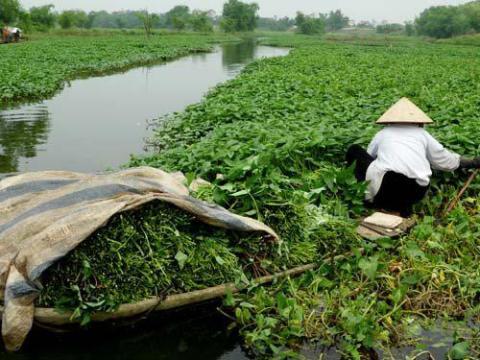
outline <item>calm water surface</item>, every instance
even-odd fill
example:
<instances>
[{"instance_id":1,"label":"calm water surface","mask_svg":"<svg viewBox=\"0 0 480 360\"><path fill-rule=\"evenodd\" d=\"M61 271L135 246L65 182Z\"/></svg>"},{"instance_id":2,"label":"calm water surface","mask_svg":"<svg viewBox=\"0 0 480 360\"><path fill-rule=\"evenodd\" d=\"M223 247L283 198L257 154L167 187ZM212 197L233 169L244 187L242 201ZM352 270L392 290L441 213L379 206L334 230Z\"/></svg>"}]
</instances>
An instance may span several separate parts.
<instances>
[{"instance_id":1,"label":"calm water surface","mask_svg":"<svg viewBox=\"0 0 480 360\"><path fill-rule=\"evenodd\" d=\"M245 65L258 58L287 55L288 49L258 46L253 41L218 46L215 52L192 55L166 64L132 69L124 73L108 76L76 80L51 99L36 104L0 111L0 173L7 173L44 170L68 170L86 172L95 172L118 166L128 161L130 154L141 154L144 150L145 138L151 134L148 124L151 120L172 112L183 110L187 105L199 102L208 90L218 84L238 75Z\"/></svg>"},{"instance_id":2,"label":"calm water surface","mask_svg":"<svg viewBox=\"0 0 480 360\"><path fill-rule=\"evenodd\" d=\"M60 334L55 334L43 331L37 329L30 334L25 345L19 353L8 354L0 352L0 359L5 360L139 360L167 360L171 359L192 360L239 360L248 359L247 355L242 351L237 334L227 330L228 324L224 316L215 311L215 304L208 307L202 306L166 315L151 315L149 319L130 325L100 328L96 327L85 331Z\"/></svg>"}]
</instances>

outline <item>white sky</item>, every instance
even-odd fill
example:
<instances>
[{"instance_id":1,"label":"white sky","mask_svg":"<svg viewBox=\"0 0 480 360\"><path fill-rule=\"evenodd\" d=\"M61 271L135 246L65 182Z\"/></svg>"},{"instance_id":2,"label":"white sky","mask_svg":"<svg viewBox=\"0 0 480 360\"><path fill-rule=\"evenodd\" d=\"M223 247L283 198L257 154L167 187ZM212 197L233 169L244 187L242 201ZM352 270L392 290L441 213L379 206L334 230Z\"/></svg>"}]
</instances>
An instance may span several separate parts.
<instances>
[{"instance_id":1,"label":"white sky","mask_svg":"<svg viewBox=\"0 0 480 360\"><path fill-rule=\"evenodd\" d=\"M307 14L311 13L326 12L340 8L346 15L355 20L386 20L390 22L403 22L407 20L413 20L423 9L435 5L455 5L467 2L470 0L320 0L255 0L260 6L260 15L269 17L276 16L293 16L299 10ZM27 8L50 3L55 5L57 10L72 9L82 9L86 11L95 10L105 10L110 11L132 9L147 9L152 12L165 12L177 4L187 5L193 9L214 10L220 14L224 0L20 0L23 6Z\"/></svg>"}]
</instances>

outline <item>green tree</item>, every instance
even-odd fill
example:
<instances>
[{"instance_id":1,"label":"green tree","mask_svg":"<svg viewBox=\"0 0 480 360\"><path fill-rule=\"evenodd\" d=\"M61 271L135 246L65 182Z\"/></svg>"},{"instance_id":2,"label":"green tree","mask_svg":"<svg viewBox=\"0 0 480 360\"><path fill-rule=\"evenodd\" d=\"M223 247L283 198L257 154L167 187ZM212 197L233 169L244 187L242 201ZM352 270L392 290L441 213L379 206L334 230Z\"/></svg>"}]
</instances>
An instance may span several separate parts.
<instances>
[{"instance_id":1,"label":"green tree","mask_svg":"<svg viewBox=\"0 0 480 360\"><path fill-rule=\"evenodd\" d=\"M461 8L453 6L434 6L436 7L431 7L423 11L419 17L415 21L416 30L418 34L438 38L447 38L467 33L470 28L470 24L469 20Z\"/></svg>"},{"instance_id":2,"label":"green tree","mask_svg":"<svg viewBox=\"0 0 480 360\"><path fill-rule=\"evenodd\" d=\"M405 34L408 36L414 36L415 34L415 27L413 23L414 22L408 21L404 23Z\"/></svg>"},{"instance_id":3,"label":"green tree","mask_svg":"<svg viewBox=\"0 0 480 360\"><path fill-rule=\"evenodd\" d=\"M190 21L193 30L197 32L212 32L213 30L213 25L212 21L208 15L207 11L194 10L196 11L193 11L191 16Z\"/></svg>"},{"instance_id":4,"label":"green tree","mask_svg":"<svg viewBox=\"0 0 480 360\"><path fill-rule=\"evenodd\" d=\"M123 17L115 17L114 19L115 25L116 23L117 28L122 29L126 27L126 23Z\"/></svg>"},{"instance_id":5,"label":"green tree","mask_svg":"<svg viewBox=\"0 0 480 360\"><path fill-rule=\"evenodd\" d=\"M0 26L4 25L8 25L12 24L17 21L21 11L21 7L18 0L0 0Z\"/></svg>"},{"instance_id":6,"label":"green tree","mask_svg":"<svg viewBox=\"0 0 480 360\"><path fill-rule=\"evenodd\" d=\"M89 19L90 27L93 28L115 28L116 26L113 15L105 11L99 11L95 12L90 12L89 15ZM140 19L139 22L140 24Z\"/></svg>"},{"instance_id":7,"label":"green tree","mask_svg":"<svg viewBox=\"0 0 480 360\"><path fill-rule=\"evenodd\" d=\"M58 17L58 23L63 29L67 29L73 27L86 28L88 24L89 20L87 15L84 11L78 10L68 10L62 12Z\"/></svg>"},{"instance_id":8,"label":"green tree","mask_svg":"<svg viewBox=\"0 0 480 360\"><path fill-rule=\"evenodd\" d=\"M92 11L88 13L87 18L87 22L85 26L85 27L89 29L92 28L95 20L96 14L94 11Z\"/></svg>"},{"instance_id":9,"label":"green tree","mask_svg":"<svg viewBox=\"0 0 480 360\"><path fill-rule=\"evenodd\" d=\"M32 22L30 14L28 11L22 9L19 14L17 23L18 27L22 29L22 31L27 32L31 31L32 27Z\"/></svg>"},{"instance_id":10,"label":"green tree","mask_svg":"<svg viewBox=\"0 0 480 360\"><path fill-rule=\"evenodd\" d=\"M296 16L295 21L296 26L299 28L304 24L307 18L302 12L297 12Z\"/></svg>"},{"instance_id":11,"label":"green tree","mask_svg":"<svg viewBox=\"0 0 480 360\"><path fill-rule=\"evenodd\" d=\"M82 28L86 28L88 27L88 23L89 21L87 13L81 10L75 10L75 26Z\"/></svg>"},{"instance_id":12,"label":"green tree","mask_svg":"<svg viewBox=\"0 0 480 360\"><path fill-rule=\"evenodd\" d=\"M187 26L187 18L181 17L173 17L172 22L172 27L174 30L181 31L185 30Z\"/></svg>"},{"instance_id":13,"label":"green tree","mask_svg":"<svg viewBox=\"0 0 480 360\"><path fill-rule=\"evenodd\" d=\"M463 13L467 18L470 26L475 32L480 32L480 2L476 1L474 2L468 3L462 6L461 9Z\"/></svg>"},{"instance_id":14,"label":"green tree","mask_svg":"<svg viewBox=\"0 0 480 360\"><path fill-rule=\"evenodd\" d=\"M74 16L73 11L63 11L58 17L58 22L61 27L61 28L66 29L73 27L74 23Z\"/></svg>"},{"instance_id":15,"label":"green tree","mask_svg":"<svg viewBox=\"0 0 480 360\"><path fill-rule=\"evenodd\" d=\"M185 29L190 19L190 8L187 6L180 5L173 8L165 14L165 18L166 26L177 30L181 30Z\"/></svg>"},{"instance_id":16,"label":"green tree","mask_svg":"<svg viewBox=\"0 0 480 360\"><path fill-rule=\"evenodd\" d=\"M49 29L55 26L56 20L56 15L53 10L54 10L54 5L51 4L38 7L32 7L30 10L30 15L32 23L37 29Z\"/></svg>"},{"instance_id":17,"label":"green tree","mask_svg":"<svg viewBox=\"0 0 480 360\"><path fill-rule=\"evenodd\" d=\"M376 32L380 34L387 34L400 33L404 31L404 26L401 24L393 23L391 24L386 24L378 25L376 28Z\"/></svg>"},{"instance_id":18,"label":"green tree","mask_svg":"<svg viewBox=\"0 0 480 360\"><path fill-rule=\"evenodd\" d=\"M337 31L342 29L348 26L350 19L346 16L343 14L341 10L337 10L335 11L331 11L326 17L326 26L329 31Z\"/></svg>"},{"instance_id":19,"label":"green tree","mask_svg":"<svg viewBox=\"0 0 480 360\"><path fill-rule=\"evenodd\" d=\"M274 31L286 31L288 30L295 25L295 19L293 19L286 17L278 19L279 18L266 18L260 17L258 20L258 28L260 29Z\"/></svg>"},{"instance_id":20,"label":"green tree","mask_svg":"<svg viewBox=\"0 0 480 360\"><path fill-rule=\"evenodd\" d=\"M255 3L245 3L238 0L229 0L223 7L223 12L221 24L221 28L226 32L238 32L253 31L257 26L257 19L258 21L257 13L260 7Z\"/></svg>"},{"instance_id":21,"label":"green tree","mask_svg":"<svg viewBox=\"0 0 480 360\"><path fill-rule=\"evenodd\" d=\"M159 16L155 14L149 13L148 10L143 10L145 11L137 12L137 17L142 21L143 25L143 27L147 36L148 37L153 34L153 30L156 25L159 21Z\"/></svg>"},{"instance_id":22,"label":"green tree","mask_svg":"<svg viewBox=\"0 0 480 360\"><path fill-rule=\"evenodd\" d=\"M326 21L324 16L317 17L313 16L307 16L300 12L297 12L296 21L297 28L299 33L307 35L319 35L324 33L326 28Z\"/></svg>"}]
</instances>

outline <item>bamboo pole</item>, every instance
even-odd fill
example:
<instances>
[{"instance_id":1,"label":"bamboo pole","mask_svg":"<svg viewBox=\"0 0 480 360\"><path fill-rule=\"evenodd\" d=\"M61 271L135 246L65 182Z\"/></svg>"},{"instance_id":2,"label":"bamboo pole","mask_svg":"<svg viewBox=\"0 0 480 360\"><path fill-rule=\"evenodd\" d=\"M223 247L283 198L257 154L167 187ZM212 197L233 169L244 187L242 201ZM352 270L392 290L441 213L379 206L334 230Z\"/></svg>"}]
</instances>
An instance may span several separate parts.
<instances>
[{"instance_id":1,"label":"bamboo pole","mask_svg":"<svg viewBox=\"0 0 480 360\"><path fill-rule=\"evenodd\" d=\"M466 182L464 186L452 201L445 212L444 216L448 215L456 206L465 192L478 174L480 170L476 169L470 176Z\"/></svg>"},{"instance_id":2,"label":"bamboo pole","mask_svg":"<svg viewBox=\"0 0 480 360\"><path fill-rule=\"evenodd\" d=\"M136 303L120 305L117 311L113 312L99 312L92 315L92 322L102 322L129 318L141 315L150 311L164 311L179 308L184 306L196 304L225 296L228 292L235 293L242 291L241 288L236 287L234 283L229 283L187 293L171 295L163 299L156 297L150 298ZM62 326L76 324L80 323L81 319L72 319L72 312L60 312L53 308L36 308L34 318L40 325L55 326ZM270 283L277 279L289 276L296 276L306 272L315 268L316 264L309 264L275 274L258 278L253 281L259 285ZM0 307L0 312L3 312L3 307Z\"/></svg>"}]
</instances>

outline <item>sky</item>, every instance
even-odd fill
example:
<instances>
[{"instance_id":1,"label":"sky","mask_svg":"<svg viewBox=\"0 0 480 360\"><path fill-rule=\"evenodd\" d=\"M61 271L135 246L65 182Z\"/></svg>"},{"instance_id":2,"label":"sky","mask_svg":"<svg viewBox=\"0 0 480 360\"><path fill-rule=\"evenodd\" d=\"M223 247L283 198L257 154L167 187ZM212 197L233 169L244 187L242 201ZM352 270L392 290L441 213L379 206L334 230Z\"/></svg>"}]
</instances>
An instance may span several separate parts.
<instances>
[{"instance_id":1,"label":"sky","mask_svg":"<svg viewBox=\"0 0 480 360\"><path fill-rule=\"evenodd\" d=\"M356 21L365 20L370 20L394 22L402 22L412 20L426 8L435 5L457 5L471 0L293 0L255 0L260 6L260 15L265 17L286 16L293 17L298 10L308 14L313 13L326 12L340 8L345 14ZM147 9L151 12L165 12L177 4L186 5L193 9L214 10L220 14L224 0L19 0L25 8L52 3L57 10L74 9L81 9L86 11L97 10L104 10L111 11L133 9L131 10Z\"/></svg>"}]
</instances>

